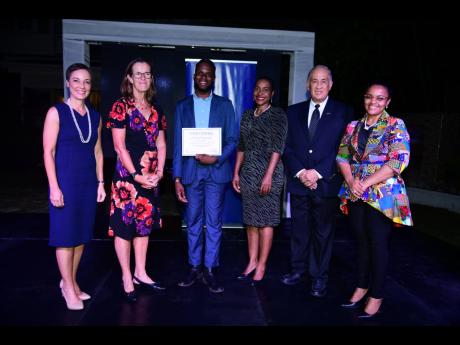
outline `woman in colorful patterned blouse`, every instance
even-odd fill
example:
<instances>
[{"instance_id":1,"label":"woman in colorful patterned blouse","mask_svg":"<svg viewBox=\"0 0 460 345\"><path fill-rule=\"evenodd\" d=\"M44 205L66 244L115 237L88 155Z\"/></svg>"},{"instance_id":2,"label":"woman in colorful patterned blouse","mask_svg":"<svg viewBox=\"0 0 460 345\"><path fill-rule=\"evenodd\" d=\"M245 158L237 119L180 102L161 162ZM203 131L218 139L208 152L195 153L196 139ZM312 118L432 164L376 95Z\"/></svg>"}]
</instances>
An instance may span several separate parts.
<instances>
[{"instance_id":1,"label":"woman in colorful patterned blouse","mask_svg":"<svg viewBox=\"0 0 460 345\"><path fill-rule=\"evenodd\" d=\"M388 259L388 239L394 224L413 226L406 188L400 174L408 166L410 153L409 143L410 139L403 120L389 115L386 110L391 100L388 87L380 83L371 84L364 96L364 106L367 114L360 120L349 123L342 139L337 157L338 166L345 180L339 193L342 212L349 215L350 223L357 239L358 249L358 282L351 299L341 306L347 308L357 308L367 293L368 296L364 311L360 318L368 318L374 316L381 306L384 281Z\"/></svg>"},{"instance_id":2,"label":"woman in colorful patterned blouse","mask_svg":"<svg viewBox=\"0 0 460 345\"><path fill-rule=\"evenodd\" d=\"M129 302L136 302L137 296L133 284L142 285L154 290L164 290L163 286L151 279L146 272L146 257L150 232L161 226L159 201L159 191L158 184L163 175L166 153L166 146L165 139L166 121L162 110L155 100L155 91L152 72L150 63L139 58L130 62L125 72L121 86L122 97L113 104L106 127L111 128L115 150L118 156L112 185L109 236L115 236L115 249L121 266L124 295ZM134 276L131 272L130 263L131 240L133 244L135 255L135 265Z\"/></svg>"}]
</instances>

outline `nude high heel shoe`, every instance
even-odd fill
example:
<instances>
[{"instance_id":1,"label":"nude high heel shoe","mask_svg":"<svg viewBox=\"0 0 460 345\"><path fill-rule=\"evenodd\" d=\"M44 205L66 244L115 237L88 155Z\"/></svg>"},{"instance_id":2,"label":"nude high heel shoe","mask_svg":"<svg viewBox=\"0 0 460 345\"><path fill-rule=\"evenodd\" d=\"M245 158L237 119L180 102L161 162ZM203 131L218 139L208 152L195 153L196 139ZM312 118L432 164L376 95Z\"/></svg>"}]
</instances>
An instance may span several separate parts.
<instances>
[{"instance_id":1,"label":"nude high heel shoe","mask_svg":"<svg viewBox=\"0 0 460 345\"><path fill-rule=\"evenodd\" d=\"M65 295L64 289L61 288L61 291L62 295L66 302L67 308L70 310L80 310L84 309L84 305L82 301L80 299L79 302L74 303L70 303L67 298L66 293Z\"/></svg>"},{"instance_id":2,"label":"nude high heel shoe","mask_svg":"<svg viewBox=\"0 0 460 345\"><path fill-rule=\"evenodd\" d=\"M82 291L80 291L80 292L77 296L83 301L91 299L91 296L88 294ZM63 281L62 278L59 284L59 286L62 290L63 285Z\"/></svg>"}]
</instances>

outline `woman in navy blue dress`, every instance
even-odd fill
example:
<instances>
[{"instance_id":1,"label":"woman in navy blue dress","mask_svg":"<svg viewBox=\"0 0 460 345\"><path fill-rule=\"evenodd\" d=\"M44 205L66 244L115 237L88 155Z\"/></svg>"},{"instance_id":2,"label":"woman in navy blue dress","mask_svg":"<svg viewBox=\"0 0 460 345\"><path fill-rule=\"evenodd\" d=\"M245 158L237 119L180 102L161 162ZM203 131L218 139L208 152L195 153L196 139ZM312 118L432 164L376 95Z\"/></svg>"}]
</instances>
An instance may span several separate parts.
<instances>
[{"instance_id":1,"label":"woman in navy blue dress","mask_svg":"<svg viewBox=\"0 0 460 345\"><path fill-rule=\"evenodd\" d=\"M83 64L77 63L68 67L66 71L66 84L70 92L70 96L65 103L59 103L49 109L46 116L43 133L44 160L49 186L50 233L49 242L50 246L56 247L56 257L62 279L59 285L69 310L83 310L83 300L87 300L91 296L81 290L76 279L77 271L84 247L92 238L96 212L97 202L102 202L106 195L104 188L103 173L103 155L101 145L101 130L102 126L100 116L93 108L85 106L85 99L89 96L91 88L91 76L89 68Z\"/></svg>"},{"instance_id":2,"label":"woman in navy blue dress","mask_svg":"<svg viewBox=\"0 0 460 345\"><path fill-rule=\"evenodd\" d=\"M137 297L134 285L142 285L153 290L164 290L163 286L151 279L146 271L146 259L149 237L152 229L158 229L161 225L158 184L163 175L163 171L166 155L166 144L165 140L166 120L162 109L155 101L155 91L152 72L150 63L139 57L129 63L124 74L121 86L122 97L113 104L107 127L111 129L115 151L118 156L112 183L109 236L115 236L115 248L121 268L124 293L125 298L130 302L135 302ZM131 273L130 261L131 241L133 245L135 254L135 265L134 274Z\"/></svg>"}]
</instances>

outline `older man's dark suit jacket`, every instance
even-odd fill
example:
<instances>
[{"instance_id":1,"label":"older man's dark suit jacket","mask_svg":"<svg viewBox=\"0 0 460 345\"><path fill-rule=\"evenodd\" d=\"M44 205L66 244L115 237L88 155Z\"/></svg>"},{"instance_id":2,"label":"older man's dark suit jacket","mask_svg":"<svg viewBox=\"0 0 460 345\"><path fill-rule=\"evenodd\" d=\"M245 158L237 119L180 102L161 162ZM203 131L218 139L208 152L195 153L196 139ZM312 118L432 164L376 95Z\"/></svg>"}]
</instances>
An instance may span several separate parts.
<instances>
[{"instance_id":1,"label":"older man's dark suit jacket","mask_svg":"<svg viewBox=\"0 0 460 345\"><path fill-rule=\"evenodd\" d=\"M285 164L287 176L287 191L296 195L307 195L312 193L319 197L332 197L337 196L342 180L341 174L338 172L336 164L336 157L341 139L347 124L353 119L353 110L344 104L329 97L317 127L313 138L309 138L308 125L308 115L310 99L306 101L289 106L287 110L288 122L288 132L286 145L282 160ZM303 169L316 169L323 178L319 180L317 189L313 191L305 187L295 175L299 171Z\"/></svg>"}]
</instances>

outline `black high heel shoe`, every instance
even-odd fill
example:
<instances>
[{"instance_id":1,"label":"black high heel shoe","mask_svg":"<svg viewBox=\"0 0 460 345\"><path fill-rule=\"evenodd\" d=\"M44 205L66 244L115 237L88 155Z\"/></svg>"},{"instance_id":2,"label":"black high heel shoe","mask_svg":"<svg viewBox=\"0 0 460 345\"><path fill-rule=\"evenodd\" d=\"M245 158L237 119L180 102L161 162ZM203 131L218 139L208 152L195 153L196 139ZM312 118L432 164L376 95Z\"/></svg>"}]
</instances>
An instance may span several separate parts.
<instances>
[{"instance_id":1,"label":"black high heel shoe","mask_svg":"<svg viewBox=\"0 0 460 345\"><path fill-rule=\"evenodd\" d=\"M266 279L265 278L267 273L266 269L263 276L261 279L257 280L254 279L254 274L252 279L251 280L251 285L255 287L257 286L261 286L265 284L266 283Z\"/></svg>"},{"instance_id":2,"label":"black high heel shoe","mask_svg":"<svg viewBox=\"0 0 460 345\"><path fill-rule=\"evenodd\" d=\"M237 276L237 279L240 280L246 280L255 274L256 267L255 269L254 267L254 269L246 274L242 273L241 275Z\"/></svg>"},{"instance_id":3,"label":"black high heel shoe","mask_svg":"<svg viewBox=\"0 0 460 345\"><path fill-rule=\"evenodd\" d=\"M348 309L355 309L360 307L367 298L366 298L368 291L366 291L362 297L361 298L361 299L355 302L351 302L350 300L347 300L339 305L342 307Z\"/></svg>"},{"instance_id":4,"label":"black high heel shoe","mask_svg":"<svg viewBox=\"0 0 460 345\"><path fill-rule=\"evenodd\" d=\"M363 297L362 299L356 302L347 301L339 305L342 307L348 309L354 309L358 308L362 305Z\"/></svg>"},{"instance_id":5,"label":"black high heel shoe","mask_svg":"<svg viewBox=\"0 0 460 345\"><path fill-rule=\"evenodd\" d=\"M357 317L360 319L370 319L375 317L382 312L381 311L380 308L376 313L372 314L368 314L367 312L363 311L364 312Z\"/></svg>"},{"instance_id":6,"label":"black high heel shoe","mask_svg":"<svg viewBox=\"0 0 460 345\"><path fill-rule=\"evenodd\" d=\"M359 319L369 319L374 318L379 314L382 312L382 302L381 302L376 312L372 314L367 313L365 310L359 315L358 316Z\"/></svg>"},{"instance_id":7,"label":"black high heel shoe","mask_svg":"<svg viewBox=\"0 0 460 345\"><path fill-rule=\"evenodd\" d=\"M159 283L158 282L148 283L142 281L135 276L133 276L133 280L134 284L136 284L151 288L152 289L158 291L162 291L166 289L166 288Z\"/></svg>"},{"instance_id":8,"label":"black high heel shoe","mask_svg":"<svg viewBox=\"0 0 460 345\"><path fill-rule=\"evenodd\" d=\"M251 279L251 286L257 287L258 286L263 286L265 284L266 280L263 278L259 280L257 280Z\"/></svg>"},{"instance_id":9,"label":"black high heel shoe","mask_svg":"<svg viewBox=\"0 0 460 345\"><path fill-rule=\"evenodd\" d=\"M125 298L127 302L131 303L135 303L137 301L137 297L138 297L137 293L134 289L133 291L129 292L124 291L124 298Z\"/></svg>"},{"instance_id":10,"label":"black high heel shoe","mask_svg":"<svg viewBox=\"0 0 460 345\"><path fill-rule=\"evenodd\" d=\"M126 292L124 289L124 285L122 282L122 288L123 296L126 301L130 303L135 303L137 300L138 295L137 294L136 290L130 291L131 292Z\"/></svg>"}]
</instances>

